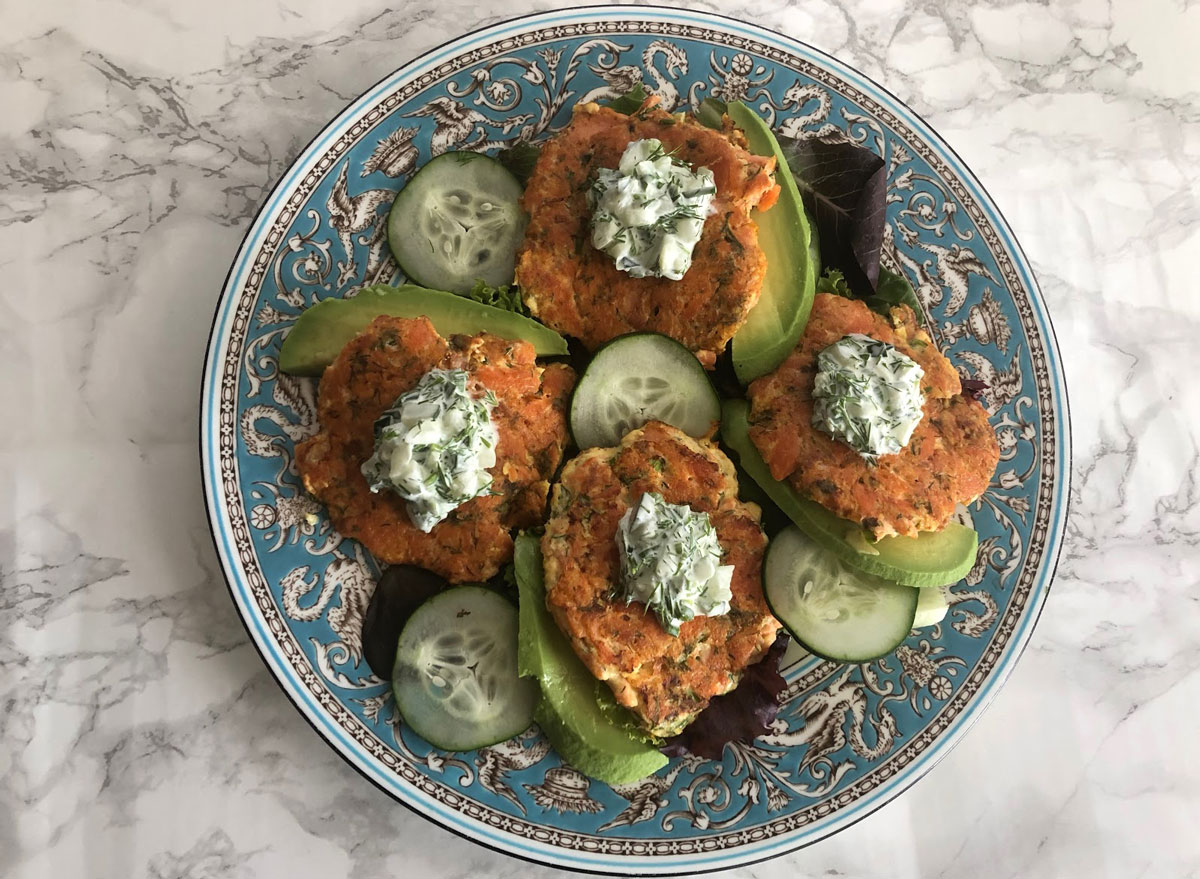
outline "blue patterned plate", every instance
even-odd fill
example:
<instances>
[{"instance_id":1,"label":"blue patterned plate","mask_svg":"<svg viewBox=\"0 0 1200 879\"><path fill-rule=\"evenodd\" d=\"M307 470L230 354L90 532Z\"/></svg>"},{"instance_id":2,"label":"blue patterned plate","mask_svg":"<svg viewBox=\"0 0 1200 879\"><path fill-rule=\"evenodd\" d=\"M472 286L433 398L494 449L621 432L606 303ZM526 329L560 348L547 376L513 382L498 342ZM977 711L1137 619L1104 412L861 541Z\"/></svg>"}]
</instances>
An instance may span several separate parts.
<instances>
[{"instance_id":1,"label":"blue patterned plate","mask_svg":"<svg viewBox=\"0 0 1200 879\"><path fill-rule=\"evenodd\" d=\"M906 789L955 744L1011 671L1033 628L1051 580L1065 519L1069 445L1065 390L1050 323L1029 267L1004 221L972 174L931 129L884 89L837 61L797 41L757 27L702 13L647 7L600 7L543 13L464 36L402 67L352 104L307 147L269 197L242 244L216 312L205 368L201 421L203 469L212 530L234 600L263 659L306 718L355 768L406 806L471 839L512 855L567 868L614 873L687 874L745 864L811 843L855 821ZM293 445L315 430L315 385L277 372L280 341L300 311L319 299L348 295L363 283L398 279L384 236L386 207L415 168L447 149L492 150L517 137L539 139L564 126L574 103L619 94L640 81L670 108L694 107L707 96L746 101L784 133L842 133L886 158L890 185L884 262L908 276L923 303L933 335L964 375L987 381L986 403L999 437L1002 459L988 492L967 512L981 536L977 563L952 592L950 614L941 625L913 635L885 660L842 666L796 653L787 658L788 697L772 736L726 751L722 762L678 758L650 780L611 788L564 767L537 730L477 753L447 753L433 748L399 722L387 685L372 675L361 654L360 625L377 569L361 547L337 534L296 477Z\"/></svg>"}]
</instances>

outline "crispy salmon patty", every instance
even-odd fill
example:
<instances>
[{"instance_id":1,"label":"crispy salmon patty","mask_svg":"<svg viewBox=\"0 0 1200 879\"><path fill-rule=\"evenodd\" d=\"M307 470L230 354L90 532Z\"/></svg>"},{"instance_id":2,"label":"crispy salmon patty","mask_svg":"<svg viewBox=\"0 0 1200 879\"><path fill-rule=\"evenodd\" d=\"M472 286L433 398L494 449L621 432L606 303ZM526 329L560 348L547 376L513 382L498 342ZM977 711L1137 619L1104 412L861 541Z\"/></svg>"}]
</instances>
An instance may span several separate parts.
<instances>
[{"instance_id":1,"label":"crispy salmon patty","mask_svg":"<svg viewBox=\"0 0 1200 879\"><path fill-rule=\"evenodd\" d=\"M898 534L911 536L944 528L959 503L971 503L986 489L999 457L998 443L983 406L962 394L960 379L952 364L936 349L908 306L893 307L888 319L870 310L863 302L826 294L817 295L801 342L778 369L750 384L750 436L777 480L786 480L798 491L842 517L860 523L875 538ZM855 450L812 426L812 393L817 370L816 357L824 349L850 333L860 333L890 344L922 366L923 416L906 447L898 453L881 456L875 465L868 464Z\"/></svg>"},{"instance_id":2,"label":"crispy salmon patty","mask_svg":"<svg viewBox=\"0 0 1200 879\"><path fill-rule=\"evenodd\" d=\"M579 338L589 350L628 331L657 331L675 338L694 352L710 367L758 300L767 264L749 210L767 208L779 195L773 175L775 160L749 154L741 131L708 129L689 117L681 119L650 105L629 116L591 103L576 106L570 126L544 145L521 202L530 219L517 260L516 275L528 307L539 319L560 332ZM693 168L706 167L713 171L717 191L690 266L681 281L654 277L636 278L616 268L612 257L592 246L588 192L600 168L617 168L622 153L631 142L652 137Z\"/></svg>"},{"instance_id":3,"label":"crispy salmon patty","mask_svg":"<svg viewBox=\"0 0 1200 879\"><path fill-rule=\"evenodd\" d=\"M542 542L548 608L589 670L612 688L618 702L634 711L650 734L666 737L681 731L715 696L735 688L745 667L757 662L773 643L780 625L766 606L760 577L766 538L759 525L759 507L738 501L735 472L731 461L712 444L692 438L663 423L653 422L628 434L617 448L587 450L568 463L554 488L550 516ZM629 604L612 596L621 574L616 537L619 518L647 492L659 492L668 503L685 504L709 515L724 553L722 564L733 565L731 612L717 616L699 616L681 625L678 637L667 634L656 616L637 602Z\"/></svg>"},{"instance_id":4,"label":"crispy salmon patty","mask_svg":"<svg viewBox=\"0 0 1200 879\"><path fill-rule=\"evenodd\" d=\"M345 346L321 378L318 403L320 431L297 447L297 464L307 490L327 506L332 523L343 535L356 538L381 562L416 564L456 582L484 580L494 575L513 555L512 529L537 525L544 516L550 478L559 465L567 439L565 411L575 373L566 365L536 366L534 346L489 335L441 337L427 318L408 319L380 316ZM495 394L498 402L491 415L499 436L491 492L464 503L425 534L411 523L404 499L390 491L371 493L360 467L374 451L374 422L404 393L433 368L460 369Z\"/></svg>"}]
</instances>

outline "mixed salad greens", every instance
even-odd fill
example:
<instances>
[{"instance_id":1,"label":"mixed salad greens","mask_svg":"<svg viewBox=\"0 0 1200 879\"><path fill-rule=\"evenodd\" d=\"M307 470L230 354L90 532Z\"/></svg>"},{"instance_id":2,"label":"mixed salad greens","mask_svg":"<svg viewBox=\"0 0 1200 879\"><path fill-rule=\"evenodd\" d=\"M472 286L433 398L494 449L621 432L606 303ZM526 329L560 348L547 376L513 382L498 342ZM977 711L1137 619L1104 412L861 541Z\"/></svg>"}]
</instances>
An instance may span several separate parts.
<instances>
[{"instance_id":1,"label":"mixed salad greens","mask_svg":"<svg viewBox=\"0 0 1200 879\"><path fill-rule=\"evenodd\" d=\"M697 110L698 121L720 130L729 119L746 134L752 153L776 156L780 202L756 219L769 266L761 299L709 377L686 347L655 333L638 333L615 340L578 364L580 375L570 412L571 432L579 449L615 444L625 432L655 417L696 436L709 436L719 420L721 444L739 466L743 496L761 503L771 544L764 570L765 592L776 616L809 651L837 660L862 662L893 651L917 623L935 624L947 609L942 586L959 580L974 562L977 538L970 528L953 524L935 533L868 541L862 530L774 479L749 438L743 386L776 368L801 337L815 291L861 300L878 313L903 302L922 314L910 284L880 265L887 177L882 159L854 143L778 137L749 107L707 99ZM535 718L565 760L611 784L642 777L665 764L665 754L693 753L718 760L726 742L753 740L773 723L784 681L777 668L788 638L782 634L763 661L747 670L737 688L712 702L682 734L668 741L651 741L580 661L546 610L538 536L529 532L517 537L514 563L489 585L452 588L418 567L396 566L384 571L364 623L364 653L376 674L394 679L397 706L406 721L433 743L452 750L480 747L512 736ZM538 145L520 142L491 157L450 152L418 170L398 196L388 217L389 242L405 275L423 285L367 288L350 299L325 301L303 313L284 343L279 365L287 372L317 376L348 340L379 314L429 317L440 334L490 332L532 342L541 356L568 356L567 340L531 318L513 281L513 260L525 226L518 200L538 157ZM618 112L635 113L647 97L639 89L610 103Z\"/></svg>"}]
</instances>

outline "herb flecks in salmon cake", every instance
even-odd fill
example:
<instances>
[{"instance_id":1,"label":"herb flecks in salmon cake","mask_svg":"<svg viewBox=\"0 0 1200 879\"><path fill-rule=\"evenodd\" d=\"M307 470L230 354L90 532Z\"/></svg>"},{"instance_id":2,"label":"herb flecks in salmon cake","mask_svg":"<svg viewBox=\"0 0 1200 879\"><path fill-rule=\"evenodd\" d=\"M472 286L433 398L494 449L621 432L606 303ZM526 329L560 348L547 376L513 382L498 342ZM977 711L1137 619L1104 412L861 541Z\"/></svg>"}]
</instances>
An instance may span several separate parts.
<instances>
[{"instance_id":1,"label":"herb flecks in salmon cake","mask_svg":"<svg viewBox=\"0 0 1200 879\"><path fill-rule=\"evenodd\" d=\"M359 539L380 562L416 564L455 582L481 581L495 575L513 555L512 529L539 525L545 514L550 479L559 465L567 441L566 408L575 375L566 365L537 366L533 345L488 334L442 338L427 318L408 319L380 316L343 348L321 379L318 403L319 433L297 446L297 464L306 488L327 506L331 521L342 535ZM490 412L498 437L490 491L461 504L427 533L414 526L404 499L392 491L371 492L361 467L375 452L375 421L433 369L465 370L473 382L495 395L496 404Z\"/></svg>"},{"instance_id":2,"label":"herb flecks in salmon cake","mask_svg":"<svg viewBox=\"0 0 1200 879\"><path fill-rule=\"evenodd\" d=\"M773 643L780 626L766 605L761 580L766 538L760 526L758 506L739 501L733 463L711 443L691 437L659 421L627 434L617 448L587 450L568 463L553 491L550 516L542 542L549 610L588 669L611 687L618 702L634 711L649 734L666 737L684 728L714 697L734 689L746 668L761 659ZM621 517L649 491L671 504L684 504L709 517L724 555L721 564L733 566L729 612L713 616L697 616L680 624L678 636L667 633L659 619L639 602L627 603L616 594L622 568L616 535Z\"/></svg>"},{"instance_id":3,"label":"herb flecks in salmon cake","mask_svg":"<svg viewBox=\"0 0 1200 879\"><path fill-rule=\"evenodd\" d=\"M944 528L958 505L972 503L985 490L998 461L999 445L983 406L963 394L959 377L949 360L938 351L907 305L892 308L888 318L871 311L863 302L828 294L817 294L802 340L778 369L750 384L750 436L775 477L844 518L859 523L874 539L897 534L911 536ZM922 367L923 414L906 445L897 453L881 455L873 464L852 447L813 426L813 391L819 353L850 334L861 334L890 345Z\"/></svg>"},{"instance_id":4,"label":"herb flecks in salmon cake","mask_svg":"<svg viewBox=\"0 0 1200 879\"><path fill-rule=\"evenodd\" d=\"M779 196L774 177L775 160L749 154L744 135L730 124L721 132L706 127L687 116L670 115L653 105L653 99L629 116L591 103L576 106L570 126L544 145L522 200L530 219L515 269L527 306L536 317L559 332L579 338L589 350L630 331L657 331L674 338L690 349L710 368L758 299L767 266L750 209L766 210ZM679 281L663 277L634 277L616 267L613 257L593 246L589 194L601 169L615 169L629 144L646 139L658 140L670 156L694 169L708 168L717 187L689 268Z\"/></svg>"}]
</instances>

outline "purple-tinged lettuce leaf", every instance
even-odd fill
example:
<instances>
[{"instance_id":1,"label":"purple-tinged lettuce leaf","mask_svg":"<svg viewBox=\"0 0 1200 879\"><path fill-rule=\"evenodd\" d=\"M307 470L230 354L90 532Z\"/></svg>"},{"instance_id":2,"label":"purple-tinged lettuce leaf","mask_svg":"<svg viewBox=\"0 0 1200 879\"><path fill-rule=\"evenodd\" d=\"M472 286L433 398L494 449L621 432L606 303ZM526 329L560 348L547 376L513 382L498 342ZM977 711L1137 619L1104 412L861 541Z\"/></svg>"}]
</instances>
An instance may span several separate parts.
<instances>
[{"instance_id":1,"label":"purple-tinged lettuce leaf","mask_svg":"<svg viewBox=\"0 0 1200 879\"><path fill-rule=\"evenodd\" d=\"M424 601L448 587L447 580L415 565L389 565L381 576L371 596L362 623L361 640L364 657L374 673L383 680L391 680L399 636L408 619Z\"/></svg>"},{"instance_id":2,"label":"purple-tinged lettuce leaf","mask_svg":"<svg viewBox=\"0 0 1200 879\"><path fill-rule=\"evenodd\" d=\"M963 395L967 396L974 400L982 404L986 402L982 398L984 393L989 387L985 381L974 379L962 378L960 381Z\"/></svg>"},{"instance_id":3,"label":"purple-tinged lettuce leaf","mask_svg":"<svg viewBox=\"0 0 1200 879\"><path fill-rule=\"evenodd\" d=\"M688 752L707 759L721 760L725 744L732 742L749 743L768 732L778 713L779 707L778 699L787 684L779 671L779 664L788 643L788 635L782 629L775 642L760 662L746 669L739 684L733 691L715 698L680 735L667 740L661 750L669 756L681 756Z\"/></svg>"},{"instance_id":4,"label":"purple-tinged lettuce leaf","mask_svg":"<svg viewBox=\"0 0 1200 879\"><path fill-rule=\"evenodd\" d=\"M885 219L886 167L883 159L869 150L851 143L776 136L795 179L807 211L816 223L823 267L840 269L856 297L865 299L875 295L880 273L880 254Z\"/></svg>"}]
</instances>

